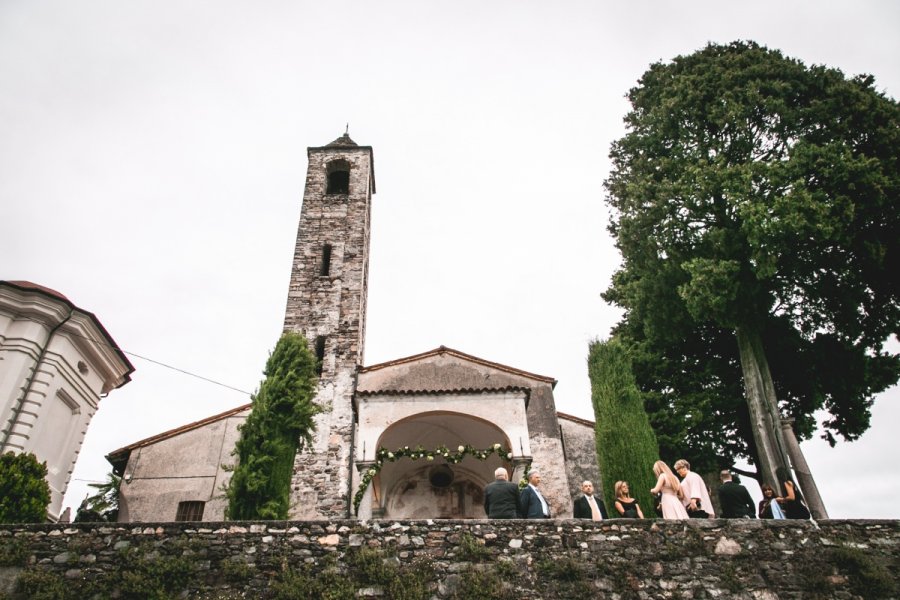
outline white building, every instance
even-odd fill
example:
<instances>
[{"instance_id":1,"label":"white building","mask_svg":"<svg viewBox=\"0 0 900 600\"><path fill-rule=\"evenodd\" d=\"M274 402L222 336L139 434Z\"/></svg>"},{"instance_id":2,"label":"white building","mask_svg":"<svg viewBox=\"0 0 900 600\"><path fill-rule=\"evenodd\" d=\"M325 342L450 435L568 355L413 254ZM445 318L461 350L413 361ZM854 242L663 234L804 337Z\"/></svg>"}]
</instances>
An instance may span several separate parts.
<instances>
[{"instance_id":1,"label":"white building","mask_svg":"<svg viewBox=\"0 0 900 600\"><path fill-rule=\"evenodd\" d=\"M111 391L129 382L133 367L95 315L78 307L57 291L26 281L0 281L0 452L31 452L47 463L51 500L48 512L52 521L58 518L64 494L89 423L96 412L101 399Z\"/></svg>"}]
</instances>

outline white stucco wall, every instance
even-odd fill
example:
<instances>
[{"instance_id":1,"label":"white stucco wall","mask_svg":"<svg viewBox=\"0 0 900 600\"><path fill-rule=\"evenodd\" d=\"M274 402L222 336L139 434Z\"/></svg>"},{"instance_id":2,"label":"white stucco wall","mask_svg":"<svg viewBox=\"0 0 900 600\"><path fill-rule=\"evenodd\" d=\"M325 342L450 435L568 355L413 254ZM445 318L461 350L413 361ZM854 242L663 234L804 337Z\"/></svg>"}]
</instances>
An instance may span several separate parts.
<instances>
[{"instance_id":1,"label":"white stucco wall","mask_svg":"<svg viewBox=\"0 0 900 600\"><path fill-rule=\"evenodd\" d=\"M358 397L359 417L359 428L356 449L356 461L372 460L382 437L387 430L404 420L431 413L455 414L485 421L500 430L511 444L515 456L530 455L530 448L525 405L525 392L507 392L451 394L383 394ZM470 443L475 447L486 446L507 440L461 438L458 442L453 439L445 444ZM405 440L405 445L415 445L420 443L427 449L433 449L435 442L428 444L429 440ZM460 432L460 436L466 436L468 432ZM474 427L468 434L474 434Z\"/></svg>"},{"instance_id":2,"label":"white stucco wall","mask_svg":"<svg viewBox=\"0 0 900 600\"><path fill-rule=\"evenodd\" d=\"M100 327L95 318L52 293L0 282L0 418L0 452L30 452L47 465L51 499L48 511L51 520L58 517L64 495L89 423L96 412L102 395L126 383L132 368L111 346L113 342Z\"/></svg>"}]
</instances>

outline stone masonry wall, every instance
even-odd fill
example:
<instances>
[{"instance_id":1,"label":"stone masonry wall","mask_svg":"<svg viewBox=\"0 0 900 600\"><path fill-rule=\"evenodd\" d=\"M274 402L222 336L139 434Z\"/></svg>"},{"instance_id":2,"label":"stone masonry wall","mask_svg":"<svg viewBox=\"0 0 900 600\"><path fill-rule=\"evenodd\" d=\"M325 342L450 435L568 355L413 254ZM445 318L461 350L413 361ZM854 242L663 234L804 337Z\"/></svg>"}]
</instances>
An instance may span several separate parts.
<instances>
[{"instance_id":1,"label":"stone masonry wall","mask_svg":"<svg viewBox=\"0 0 900 600\"><path fill-rule=\"evenodd\" d=\"M571 520L364 521L307 522L138 524L128 528L102 524L0 526L0 597L107 597L304 598L330 597L437 598L738 598L764 600L799 598L897 598L896 570L900 567L900 521L826 521L818 522L738 520L612 520L597 523Z\"/></svg>"},{"instance_id":2,"label":"stone masonry wall","mask_svg":"<svg viewBox=\"0 0 900 600\"><path fill-rule=\"evenodd\" d=\"M352 400L357 367L362 364L365 322L370 206L373 181L371 147L328 146L308 149L309 163L285 315L284 330L303 333L312 346L318 336L326 337L317 400L325 411L316 418L317 429L312 446L295 460L291 505L297 507L292 514L293 519L349 517L353 426ZM349 194L326 194L328 164L336 160L344 161L350 168ZM321 275L323 250L326 243L331 246L330 268L327 275Z\"/></svg>"}]
</instances>

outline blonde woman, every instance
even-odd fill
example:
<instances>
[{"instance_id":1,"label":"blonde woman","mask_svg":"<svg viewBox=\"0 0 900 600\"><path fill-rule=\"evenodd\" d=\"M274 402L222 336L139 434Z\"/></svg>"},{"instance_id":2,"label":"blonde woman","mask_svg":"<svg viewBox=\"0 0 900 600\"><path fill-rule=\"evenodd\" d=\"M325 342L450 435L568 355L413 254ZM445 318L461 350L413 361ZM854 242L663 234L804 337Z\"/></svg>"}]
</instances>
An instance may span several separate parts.
<instances>
[{"instance_id":1,"label":"blonde woman","mask_svg":"<svg viewBox=\"0 0 900 600\"><path fill-rule=\"evenodd\" d=\"M615 507L620 516L624 518L645 518L639 505L636 500L630 497L629 487L627 481L617 481L614 486L615 496Z\"/></svg>"},{"instance_id":2,"label":"blonde woman","mask_svg":"<svg viewBox=\"0 0 900 600\"><path fill-rule=\"evenodd\" d=\"M689 517L682 503L683 493L677 478L663 461L656 461L653 467L653 471L658 477L656 486L649 491L654 494L661 493L661 499L660 503L663 519L688 519Z\"/></svg>"}]
</instances>

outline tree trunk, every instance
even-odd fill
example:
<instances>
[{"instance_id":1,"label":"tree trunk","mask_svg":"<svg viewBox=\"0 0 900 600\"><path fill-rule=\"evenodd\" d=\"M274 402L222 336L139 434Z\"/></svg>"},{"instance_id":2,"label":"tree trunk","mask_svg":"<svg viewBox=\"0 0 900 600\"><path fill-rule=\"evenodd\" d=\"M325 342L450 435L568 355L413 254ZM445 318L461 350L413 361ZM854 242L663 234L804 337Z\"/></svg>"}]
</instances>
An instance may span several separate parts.
<instances>
[{"instance_id":1,"label":"tree trunk","mask_svg":"<svg viewBox=\"0 0 900 600\"><path fill-rule=\"evenodd\" d=\"M793 466L795 475L802 491L803 496L814 519L818 520L829 518L824 504L808 464L806 461L792 427L794 419L782 419L783 438Z\"/></svg>"},{"instance_id":2,"label":"tree trunk","mask_svg":"<svg viewBox=\"0 0 900 600\"><path fill-rule=\"evenodd\" d=\"M758 468L761 482L769 483L775 489L782 489L776 473L776 469L781 466L789 470L789 464L781 429L781 417L771 375L762 345L760 334L756 329L748 327L736 327L735 332L738 343L745 386L745 393L751 419L751 426L757 449Z\"/></svg>"}]
</instances>

